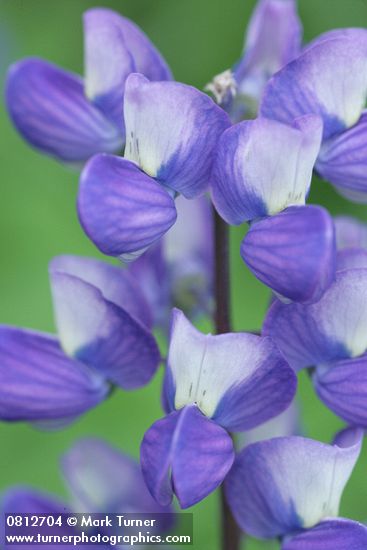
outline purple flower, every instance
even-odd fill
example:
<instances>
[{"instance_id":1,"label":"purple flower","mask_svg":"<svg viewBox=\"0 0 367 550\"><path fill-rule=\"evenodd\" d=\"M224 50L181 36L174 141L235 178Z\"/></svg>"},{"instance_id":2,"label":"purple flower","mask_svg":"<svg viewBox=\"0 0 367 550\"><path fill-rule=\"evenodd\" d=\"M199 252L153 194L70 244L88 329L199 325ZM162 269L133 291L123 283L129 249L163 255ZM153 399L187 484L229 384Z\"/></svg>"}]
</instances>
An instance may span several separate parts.
<instances>
[{"instance_id":1,"label":"purple flower","mask_svg":"<svg viewBox=\"0 0 367 550\"><path fill-rule=\"evenodd\" d=\"M321 116L323 120L323 141L316 165L316 171L324 178L330 181L343 196L358 202L367 202L366 160L367 156L367 115L364 110L367 94L367 31L363 29L343 29L326 33L309 45L298 58L284 67L270 80L265 89L260 108L261 115L292 125L294 119L304 114L313 114Z\"/></svg>"},{"instance_id":2,"label":"purple flower","mask_svg":"<svg viewBox=\"0 0 367 550\"><path fill-rule=\"evenodd\" d=\"M144 254L134 262L130 263L128 267L129 271L139 284L147 299L154 314L155 325L167 330L169 314L172 307L179 307L191 320L203 314L211 313L213 308L213 218L210 200L205 196L189 201L181 196L176 199L176 206L178 215L177 222L167 234Z\"/></svg>"},{"instance_id":3,"label":"purple flower","mask_svg":"<svg viewBox=\"0 0 367 550\"><path fill-rule=\"evenodd\" d=\"M97 155L88 162L82 174L78 200L79 217L85 232L101 251L108 255L121 257L126 260L134 259L160 238L175 223L177 214L174 199L178 193L189 199L202 195L208 186L214 150L220 135L230 124L227 114L207 96L192 87L174 82L149 82L143 75L133 74L127 79L125 89L124 111L126 130L125 158L108 155Z\"/></svg>"},{"instance_id":4,"label":"purple flower","mask_svg":"<svg viewBox=\"0 0 367 550\"><path fill-rule=\"evenodd\" d=\"M227 431L239 431L251 429L285 410L293 398L296 387L296 377L270 339L246 333L228 334L216 336L202 334L193 327L179 310L174 310L163 396L164 405L167 416L155 422L145 435L141 447L141 461L144 478L154 498L162 505L167 505L175 492L182 508L186 508L202 500L222 482L232 465L234 458L233 442Z\"/></svg>"},{"instance_id":5,"label":"purple flower","mask_svg":"<svg viewBox=\"0 0 367 550\"><path fill-rule=\"evenodd\" d=\"M253 536L266 539L278 537L282 539L282 550L326 550L347 549L363 550L367 544L367 528L359 523L344 519L337 519L340 501L342 493L360 453L363 436L363 431L356 429L348 429L338 434L332 446L302 437L282 437L255 443L247 447L240 452L226 481L227 496L233 513L240 527Z\"/></svg>"},{"instance_id":6,"label":"purple flower","mask_svg":"<svg viewBox=\"0 0 367 550\"><path fill-rule=\"evenodd\" d=\"M336 279L318 303L309 305L293 304L284 304L277 300L271 306L264 324L263 335L270 335L295 371L307 367L314 367L312 378L316 392L322 401L339 416L351 424L367 428L367 269L358 266L354 268L346 267L337 272Z\"/></svg>"},{"instance_id":7,"label":"purple flower","mask_svg":"<svg viewBox=\"0 0 367 550\"><path fill-rule=\"evenodd\" d=\"M50 278L58 337L25 329L4 326L0 326L0 370L2 383L0 389L0 418L7 420L47 421L60 419L71 420L97 404L108 396L111 383L128 390L146 385L155 373L160 360L159 350L149 328L151 323L150 310L136 283L126 271L96 260L69 256L62 256L54 259L50 266Z\"/></svg>"},{"instance_id":8,"label":"purple flower","mask_svg":"<svg viewBox=\"0 0 367 550\"><path fill-rule=\"evenodd\" d=\"M105 152L111 153L121 151L125 142L125 130L123 120L123 102L125 82L130 73L141 72L152 80L166 80L171 78L170 70L162 57L142 31L132 22L109 9L95 8L84 13L85 65L85 76L84 81L78 76L63 70L46 61L33 58L23 60L10 67L6 90L7 108L14 124L22 136L32 145L44 153L51 155L64 162L79 165L96 153Z\"/></svg>"},{"instance_id":9,"label":"purple flower","mask_svg":"<svg viewBox=\"0 0 367 550\"><path fill-rule=\"evenodd\" d=\"M238 122L250 111L256 113L258 103L265 85L271 76L300 53L302 34L302 25L297 13L296 0L259 0L248 26L242 57L232 69L233 73L227 71L214 78L208 89L216 95L218 102L227 107L233 119Z\"/></svg>"},{"instance_id":10,"label":"purple flower","mask_svg":"<svg viewBox=\"0 0 367 550\"><path fill-rule=\"evenodd\" d=\"M227 130L220 139L212 172L212 198L217 211L230 224L250 223L250 228L241 245L241 256L253 273L276 293L294 301L307 303L318 301L335 277L335 242L333 221L325 209L317 206L304 206L311 182L313 166L320 146L322 127L320 116L309 115L296 119L292 127L273 120L262 118L240 123Z\"/></svg>"}]
</instances>

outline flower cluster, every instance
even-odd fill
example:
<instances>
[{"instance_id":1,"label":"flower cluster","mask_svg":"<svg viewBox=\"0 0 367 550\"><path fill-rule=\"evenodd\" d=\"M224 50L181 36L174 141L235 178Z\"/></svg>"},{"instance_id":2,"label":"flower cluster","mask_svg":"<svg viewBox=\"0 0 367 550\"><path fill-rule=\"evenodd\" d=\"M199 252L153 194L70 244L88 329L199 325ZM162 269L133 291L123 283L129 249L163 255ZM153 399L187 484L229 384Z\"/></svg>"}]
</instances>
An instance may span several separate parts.
<instances>
[{"instance_id":1,"label":"flower cluster","mask_svg":"<svg viewBox=\"0 0 367 550\"><path fill-rule=\"evenodd\" d=\"M322 205L306 204L314 172L332 184L346 199L367 203L367 30L341 29L325 33L306 46L302 45L302 29L294 0L259 0L248 30L243 55L235 67L218 75L207 87L217 100L189 85L176 82L161 54L132 22L107 9L97 8L85 12L85 80L40 59L24 59L9 69L6 90L7 108L16 128L33 147L81 170L76 208L82 229L100 251L127 264L117 266L98 260L65 255L52 259L49 270L57 337L17 327L0 326L0 419L7 421L26 421L45 427L63 427L108 397L116 386L131 391L149 383L162 361L165 365L162 400L165 416L155 421L142 438L140 453L143 479L131 461L97 441L81 441L64 457L64 472L79 507L95 511L126 510L152 511L169 510L174 494L181 508L191 507L223 484L228 505L241 529L258 538L279 538L283 550L366 549L367 527L352 520L337 518L341 495L358 458L367 421L367 226L343 215L334 219ZM220 287L227 257L220 246L229 225L249 225L238 252L252 273L273 292L261 333L233 332L221 308L229 288ZM324 404L348 424L329 445L302 436L294 415L298 370L308 369L315 391ZM58 510L62 505L49 497L21 488L4 495L5 511ZM215 334L203 334L192 324L203 316L214 322ZM166 342L167 358L157 345L157 328ZM235 451L238 431L245 446L240 452Z\"/></svg>"}]
</instances>

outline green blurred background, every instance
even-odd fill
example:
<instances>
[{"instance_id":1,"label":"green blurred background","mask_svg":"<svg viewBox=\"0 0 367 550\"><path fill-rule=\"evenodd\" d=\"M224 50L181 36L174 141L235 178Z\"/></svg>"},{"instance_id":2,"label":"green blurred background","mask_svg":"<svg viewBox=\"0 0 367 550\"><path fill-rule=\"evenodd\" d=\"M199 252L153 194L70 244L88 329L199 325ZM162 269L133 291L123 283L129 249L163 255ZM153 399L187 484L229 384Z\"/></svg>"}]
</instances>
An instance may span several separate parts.
<instances>
[{"instance_id":1,"label":"green blurred background","mask_svg":"<svg viewBox=\"0 0 367 550\"><path fill-rule=\"evenodd\" d=\"M0 0L0 78L3 83L7 65L21 57L39 56L81 74L83 57L81 15L87 8L98 5L111 7L135 21L149 36L168 60L176 79L202 88L214 75L231 66L240 54L245 29L256 0L115 0ZM96 250L84 235L78 224L75 209L78 176L58 163L35 152L22 141L10 124L2 102L0 120L0 171L1 177L0 212L0 322L49 331L54 330L47 272L47 264L53 256L63 253L98 256ZM13 484L28 484L65 497L65 490L58 467L60 455L82 436L99 436L137 457L142 434L160 414L160 374L149 387L133 393L115 392L111 399L86 415L72 426L54 433L44 433L22 424L0 424L0 491ZM232 231L233 318L235 330L260 329L270 294L249 272L241 262L238 251L244 228L237 228ZM367 0L299 0L299 10L304 23L306 41L328 29L345 26L365 26L367 22ZM300 375L300 396L306 434L328 442L342 423L317 400L306 376ZM219 495L214 494L193 509L195 542L193 547L199 550L219 550ZM367 521L367 457L364 453L343 496L341 515ZM339 197L326 182L314 181L310 202L324 204L333 213L350 213L367 222L367 206L355 205ZM275 544L249 540L247 546L249 550L278 548Z\"/></svg>"}]
</instances>

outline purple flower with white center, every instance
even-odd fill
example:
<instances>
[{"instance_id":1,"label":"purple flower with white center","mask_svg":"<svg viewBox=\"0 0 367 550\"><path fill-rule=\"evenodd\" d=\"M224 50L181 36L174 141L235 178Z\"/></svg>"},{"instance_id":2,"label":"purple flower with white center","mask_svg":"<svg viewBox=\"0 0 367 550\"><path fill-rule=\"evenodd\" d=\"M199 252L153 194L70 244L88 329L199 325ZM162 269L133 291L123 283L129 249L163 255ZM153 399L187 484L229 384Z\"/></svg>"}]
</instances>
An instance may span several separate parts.
<instances>
[{"instance_id":1,"label":"purple flower with white center","mask_svg":"<svg viewBox=\"0 0 367 550\"><path fill-rule=\"evenodd\" d=\"M213 216L210 202L206 195L190 201L180 195L176 200L176 206L178 215L177 222L168 233L164 235L160 242L154 245L144 254L134 262L129 265L128 269L140 286L145 295L154 315L155 325L167 330L169 314L172 307L179 307L191 320L201 315L211 313L213 308L213 254L214 250L213 235Z\"/></svg>"},{"instance_id":2,"label":"purple flower with white center","mask_svg":"<svg viewBox=\"0 0 367 550\"><path fill-rule=\"evenodd\" d=\"M232 511L240 527L250 534L259 538L269 539L277 537L282 539L282 550L327 550L344 549L363 550L367 544L367 528L363 525L347 519L337 518L341 496L360 453L363 436L362 430L348 428L338 434L332 445L301 437L281 437L251 444L240 452L226 481L226 491Z\"/></svg>"},{"instance_id":3,"label":"purple flower with white center","mask_svg":"<svg viewBox=\"0 0 367 550\"><path fill-rule=\"evenodd\" d=\"M202 195L208 187L215 146L220 136L230 124L228 115L206 95L192 87L175 82L151 82L139 74L133 74L127 79L125 88L124 111L126 134L125 158L108 155L97 155L88 162L82 174L78 199L79 218L86 233L98 248L107 255L118 256L125 260L134 259L160 238L175 223L177 214L174 199L178 193L189 199Z\"/></svg>"},{"instance_id":4,"label":"purple flower with white center","mask_svg":"<svg viewBox=\"0 0 367 550\"><path fill-rule=\"evenodd\" d=\"M259 0L248 26L242 57L235 65L231 71L227 71L215 77L212 83L208 85L208 89L214 93L218 102L228 109L233 119L238 121L250 113L256 113L259 100L265 85L269 78L282 67L299 55L301 50L302 30L302 25L297 13L297 8L295 0Z\"/></svg>"},{"instance_id":5,"label":"purple flower with white center","mask_svg":"<svg viewBox=\"0 0 367 550\"><path fill-rule=\"evenodd\" d=\"M263 334L271 336L291 366L296 370L308 367L314 367L312 377L313 383L318 396L332 411L352 425L367 427L367 268L353 268L347 267L337 272L336 279L318 303L309 305L295 304L284 304L277 300L271 306L263 327Z\"/></svg>"},{"instance_id":6,"label":"purple flower with white center","mask_svg":"<svg viewBox=\"0 0 367 550\"><path fill-rule=\"evenodd\" d=\"M135 282L127 272L115 267L96 260L70 256L59 256L52 261L50 267L50 278L58 336L7 326L0 326L0 370L2 383L0 389L0 418L9 421L24 420L29 421L72 420L108 397L112 383L129 391L149 383L160 362L160 353L150 329L151 321L149 307Z\"/></svg>"},{"instance_id":7,"label":"purple flower with white center","mask_svg":"<svg viewBox=\"0 0 367 550\"><path fill-rule=\"evenodd\" d=\"M179 310L174 310L171 331L171 336L163 392L163 401L167 416L155 422L145 435L141 447L141 461L144 478L154 498L162 505L168 505L175 493L182 508L186 508L202 500L222 482L232 465L234 458L233 443L228 431L238 431L249 430L282 412L291 402L296 390L296 377L271 340L247 333L230 333L216 336L204 335L194 328Z\"/></svg>"},{"instance_id":8,"label":"purple flower with white center","mask_svg":"<svg viewBox=\"0 0 367 550\"><path fill-rule=\"evenodd\" d=\"M14 64L9 71L6 89L6 102L11 119L22 136L35 148L64 162L78 166L95 154L103 152L112 153L122 151L125 141L125 129L123 119L123 102L125 82L130 73L140 72L152 80L171 80L171 73L165 61L144 33L132 22L111 10L102 8L94 8L85 12L83 17L85 49L85 79L57 67L49 62L34 58L25 59Z\"/></svg>"},{"instance_id":9,"label":"purple flower with white center","mask_svg":"<svg viewBox=\"0 0 367 550\"><path fill-rule=\"evenodd\" d=\"M294 119L304 114L316 114L323 118L323 140L315 167L317 173L332 183L343 196L358 202L367 202L366 154L367 148L367 114L364 110L367 96L367 31L363 29L343 29L324 34L309 45L298 58L284 67L270 80L265 89L260 106L261 115L292 125Z\"/></svg>"},{"instance_id":10,"label":"purple flower with white center","mask_svg":"<svg viewBox=\"0 0 367 550\"><path fill-rule=\"evenodd\" d=\"M292 301L306 303L318 301L333 280L335 273L335 246L334 225L332 219L326 210L318 206L304 206L311 182L313 166L319 150L322 131L321 117L310 115L297 118L292 127L275 121L263 118L242 122L228 129L220 139L212 172L212 198L218 212L228 224L250 223L250 228L241 245L241 256L256 277L278 294Z\"/></svg>"}]
</instances>

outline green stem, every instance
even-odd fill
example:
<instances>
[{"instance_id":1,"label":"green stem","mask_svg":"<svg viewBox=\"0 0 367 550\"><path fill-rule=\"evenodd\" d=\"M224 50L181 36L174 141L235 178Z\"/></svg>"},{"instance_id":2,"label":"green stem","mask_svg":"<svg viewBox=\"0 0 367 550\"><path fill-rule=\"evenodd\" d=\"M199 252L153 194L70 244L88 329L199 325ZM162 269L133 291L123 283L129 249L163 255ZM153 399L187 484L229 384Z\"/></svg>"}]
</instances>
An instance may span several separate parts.
<instances>
[{"instance_id":1,"label":"green stem","mask_svg":"<svg viewBox=\"0 0 367 550\"><path fill-rule=\"evenodd\" d=\"M230 288L229 247L229 227L215 211L215 298L216 306L214 318L216 333L219 334L231 332L230 307ZM241 541L241 533L233 516L230 509L222 485L221 490L222 535L222 550L239 550Z\"/></svg>"}]
</instances>

